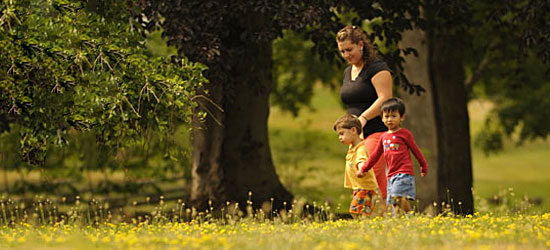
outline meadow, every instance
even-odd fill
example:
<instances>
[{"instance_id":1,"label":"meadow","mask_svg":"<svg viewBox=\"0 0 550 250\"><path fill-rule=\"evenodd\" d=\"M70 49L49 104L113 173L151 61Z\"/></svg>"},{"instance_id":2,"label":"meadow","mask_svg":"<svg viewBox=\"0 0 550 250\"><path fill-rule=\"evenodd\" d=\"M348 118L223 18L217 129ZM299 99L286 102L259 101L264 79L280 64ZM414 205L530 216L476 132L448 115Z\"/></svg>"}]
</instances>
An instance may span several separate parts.
<instances>
[{"instance_id":1,"label":"meadow","mask_svg":"<svg viewBox=\"0 0 550 250\"><path fill-rule=\"evenodd\" d=\"M24 224L11 228L5 226L0 229L0 247L18 249L93 249L98 248L121 249L457 249L546 249L550 247L550 214L524 216L520 215L507 216L477 215L465 217L467 218L448 216L431 217L417 216L393 218L389 217L360 220L339 220L319 222L308 220L292 223L285 223L279 220L265 221L252 218L229 221L174 223L170 222L151 224L116 224L106 223L96 227L88 226L58 224L49 226L33 226Z\"/></svg>"},{"instance_id":2,"label":"meadow","mask_svg":"<svg viewBox=\"0 0 550 250\"><path fill-rule=\"evenodd\" d=\"M297 198L292 210L275 212L258 210L246 215L229 206L219 214L199 212L185 206L181 200L164 201L164 197L147 197L146 206L148 213L138 213L136 205L145 201L135 201L132 206L113 209L108 203L97 201L83 204L79 201L52 201L55 197L36 196L32 204L13 201L6 197L0 197L0 248L19 249L256 249L512 249L550 249L550 195L544 191L550 188L550 169L545 167L550 149L550 142L541 140L527 143L519 147L508 143L501 154L485 156L476 146L472 146L476 214L463 217L447 213L436 216L421 214L393 217L389 215L355 220L343 219L350 197L350 191L343 188L343 163L346 147L340 144L332 128L333 121L344 112L335 93L317 86L311 109L305 109L295 118L273 107L269 122L273 158L281 181ZM469 108L473 135L479 132L489 105L481 101L471 101ZM306 203L315 207L314 213L305 213L302 209ZM540 204L527 203L524 197L539 200ZM494 197L498 197L501 203L493 204ZM25 212L25 206L32 206L31 212Z\"/></svg>"}]
</instances>

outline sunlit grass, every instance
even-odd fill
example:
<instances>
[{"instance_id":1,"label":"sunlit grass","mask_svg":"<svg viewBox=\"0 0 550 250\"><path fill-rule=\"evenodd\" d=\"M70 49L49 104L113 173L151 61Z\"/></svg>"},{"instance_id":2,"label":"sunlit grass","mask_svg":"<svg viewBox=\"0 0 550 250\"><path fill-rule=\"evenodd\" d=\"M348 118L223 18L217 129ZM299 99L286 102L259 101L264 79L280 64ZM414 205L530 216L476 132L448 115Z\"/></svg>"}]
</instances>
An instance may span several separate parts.
<instances>
[{"instance_id":1,"label":"sunlit grass","mask_svg":"<svg viewBox=\"0 0 550 250\"><path fill-rule=\"evenodd\" d=\"M426 214L410 214L393 217L390 213L378 216L353 220L340 219L341 203L319 202L299 199L293 201L287 210L272 211L269 207L254 209L250 205L243 207L230 202L218 210L211 209L198 211L179 200L175 203L169 203L160 198L159 202L148 202L151 211L143 214L135 214L135 207L131 207L118 214L106 203L93 199L89 202L60 203L38 196L31 203L15 201L5 197L0 197L0 248L27 249L45 248L60 249L260 249L450 249L458 248L463 249L545 249L550 247L550 214L534 211L532 204L517 196L513 190L508 189L498 194L499 205L489 205L486 200L475 197L478 211L474 215L456 216L448 210L437 216Z\"/></svg>"},{"instance_id":2,"label":"sunlit grass","mask_svg":"<svg viewBox=\"0 0 550 250\"><path fill-rule=\"evenodd\" d=\"M449 214L434 217L427 214L412 214L407 217L392 217L389 213L384 216L357 220L337 219L347 212L351 191L343 188L344 158L347 148L339 143L332 129L333 121L343 113L337 95L319 87L313 102L315 110L304 110L297 119L274 108L269 119L270 141L278 175L283 183L297 198L290 211L265 211L260 209L248 214L243 213L231 204L214 213L197 211L178 200L153 202L138 200L146 205L113 209L101 201L67 203L59 201L61 197L37 198L31 204L13 201L6 197L0 198L0 249L94 249L98 248L115 249L546 249L550 248L550 214L540 211L549 211L550 169L546 167L549 160L550 142L540 141L515 148L509 142L501 154L485 156L473 146L474 193L476 212L473 216L459 217ZM472 103L470 107L472 133L479 131L487 106L482 103ZM314 212L306 213L302 210L306 203L310 210L315 205ZM82 194L82 200L94 200L87 194ZM536 198L540 198L543 206L535 205ZM7 178L19 178L11 172Z\"/></svg>"},{"instance_id":3,"label":"sunlit grass","mask_svg":"<svg viewBox=\"0 0 550 250\"><path fill-rule=\"evenodd\" d=\"M522 145L517 145L510 141L505 141L503 151L496 154L486 155L476 146L472 146L474 187L479 196L490 198L505 189L513 189L516 195L521 197L526 196L540 204L540 209L546 211L550 211L550 194L545 190L550 190L550 169L547 164L550 160L550 140L538 140L527 142ZM492 105L484 101L474 100L469 103L469 108L471 132L472 137L476 136L480 131L485 121L485 117L490 111Z\"/></svg>"},{"instance_id":4,"label":"sunlit grass","mask_svg":"<svg viewBox=\"0 0 550 250\"><path fill-rule=\"evenodd\" d=\"M550 169L548 166L550 147L550 143L541 142L537 142L517 148L507 148L503 153L496 155L486 156L480 153L474 154L474 185L480 196L486 197L490 197L502 189L513 188L518 196L527 196L541 204L541 210L550 211L550 195L547 190L550 190Z\"/></svg>"},{"instance_id":5,"label":"sunlit grass","mask_svg":"<svg viewBox=\"0 0 550 250\"><path fill-rule=\"evenodd\" d=\"M135 223L104 223L93 226L57 223L52 225L37 226L26 223L0 227L0 247L21 249L42 248L64 248L91 249L98 248L121 249L259 249L463 249L545 249L550 247L550 214L534 215L517 215L503 216L488 214L478 214L467 217L441 216L435 217L420 216L398 217L378 217L373 219L353 220L332 220L318 222L306 219L291 223L287 223L281 220L263 220L255 218L246 218L230 220L212 220L202 221L153 223L149 222Z\"/></svg>"}]
</instances>

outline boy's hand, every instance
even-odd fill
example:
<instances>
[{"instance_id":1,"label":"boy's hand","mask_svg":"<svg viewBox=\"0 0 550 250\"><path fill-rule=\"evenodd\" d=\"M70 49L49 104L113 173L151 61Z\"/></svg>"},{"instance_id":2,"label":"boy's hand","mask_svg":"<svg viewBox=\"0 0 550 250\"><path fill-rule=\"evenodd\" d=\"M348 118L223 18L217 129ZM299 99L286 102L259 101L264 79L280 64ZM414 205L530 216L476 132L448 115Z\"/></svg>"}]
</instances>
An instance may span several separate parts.
<instances>
[{"instance_id":1,"label":"boy's hand","mask_svg":"<svg viewBox=\"0 0 550 250\"><path fill-rule=\"evenodd\" d=\"M423 178L426 174L427 173L421 173L421 175Z\"/></svg>"},{"instance_id":2,"label":"boy's hand","mask_svg":"<svg viewBox=\"0 0 550 250\"><path fill-rule=\"evenodd\" d=\"M356 176L360 178L365 176L365 173L361 172L361 170L359 170L356 172Z\"/></svg>"}]
</instances>

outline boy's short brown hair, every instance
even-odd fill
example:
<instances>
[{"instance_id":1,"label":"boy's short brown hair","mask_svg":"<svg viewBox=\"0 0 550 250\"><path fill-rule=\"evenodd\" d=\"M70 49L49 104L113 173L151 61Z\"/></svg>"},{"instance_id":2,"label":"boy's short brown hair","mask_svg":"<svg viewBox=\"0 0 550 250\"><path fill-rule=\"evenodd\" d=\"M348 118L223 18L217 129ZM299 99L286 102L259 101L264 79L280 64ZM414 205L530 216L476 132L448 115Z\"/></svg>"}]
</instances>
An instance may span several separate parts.
<instances>
[{"instance_id":1,"label":"boy's short brown hair","mask_svg":"<svg viewBox=\"0 0 550 250\"><path fill-rule=\"evenodd\" d=\"M336 131L338 128L342 128L347 129L356 128L357 132L360 133L361 131L361 123L357 116L356 116L352 114L345 114L339 118L335 121L333 129Z\"/></svg>"}]
</instances>

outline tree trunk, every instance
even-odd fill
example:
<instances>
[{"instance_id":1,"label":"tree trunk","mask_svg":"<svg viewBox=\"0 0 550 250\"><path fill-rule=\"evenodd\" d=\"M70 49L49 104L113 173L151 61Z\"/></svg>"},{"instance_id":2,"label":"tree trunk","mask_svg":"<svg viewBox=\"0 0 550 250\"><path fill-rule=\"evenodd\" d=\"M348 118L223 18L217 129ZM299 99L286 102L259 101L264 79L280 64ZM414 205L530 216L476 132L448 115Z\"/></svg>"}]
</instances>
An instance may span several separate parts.
<instances>
[{"instance_id":1,"label":"tree trunk","mask_svg":"<svg viewBox=\"0 0 550 250\"><path fill-rule=\"evenodd\" d=\"M438 163L438 149L437 130L433 129L436 126L434 104L432 96L433 94L430 78L428 63L428 46L425 32L419 29L404 32L402 38L400 45L401 48L411 47L416 49L418 53L418 57L411 54L405 57L404 72L407 77L412 83L420 85L426 90L423 94L419 96L415 94L412 95L400 88L397 94L403 99L406 104L406 112L407 116L405 121L404 126L411 131L417 144L418 144L428 163L428 174L424 177L420 177L419 169L415 167L415 172L417 188L417 199L420 211L425 211L426 208L431 208L434 201L437 201L437 179L439 166Z\"/></svg>"},{"instance_id":2,"label":"tree trunk","mask_svg":"<svg viewBox=\"0 0 550 250\"><path fill-rule=\"evenodd\" d=\"M422 150L428 162L429 170L428 175L423 178L417 178L419 204L421 209L432 208L433 202L437 202L436 213L442 212L442 202L459 214L470 214L474 212L472 192L472 170L470 150L469 120L467 110L467 102L460 46L459 42L451 36L438 35L429 37L426 32L417 29L403 33L402 47L414 47L419 53L419 57L407 56L404 68L405 73L411 82L422 85L427 91L420 96L410 95L401 90L400 95L407 105L405 126L411 130L417 143Z\"/></svg>"},{"instance_id":3,"label":"tree trunk","mask_svg":"<svg viewBox=\"0 0 550 250\"><path fill-rule=\"evenodd\" d=\"M212 79L208 85L209 91L209 97L223 108L223 112L213 112L214 108L210 105L202 105L212 111L202 125L195 122L192 137L194 150L193 155L193 162L191 200L193 205L200 210L207 208L207 203L210 199L214 207L220 207L228 201L238 202L243 208L250 198L255 208L259 207L265 202L271 202L272 198L274 208L281 208L284 200L290 203L293 197L282 185L276 173L272 160L268 138L267 122L269 113L269 97L272 87L271 41L261 42L256 42L252 39L241 38L248 32L252 33L256 27L261 28L262 19L261 15L243 17L243 33L230 35L226 44L231 47L232 55L221 55L230 57L229 62L226 66L228 79ZM214 116L221 124L214 121Z\"/></svg>"},{"instance_id":4,"label":"tree trunk","mask_svg":"<svg viewBox=\"0 0 550 250\"><path fill-rule=\"evenodd\" d=\"M456 39L457 35L446 35L443 31L436 35L430 35L428 44L429 48L429 61L430 81L432 86L437 136L438 142L437 201L449 204L454 211L460 214L472 214L474 210L472 191L472 170L470 144L469 123L467 108L467 97L464 83L465 77L462 62L462 52L460 39Z\"/></svg>"}]
</instances>

